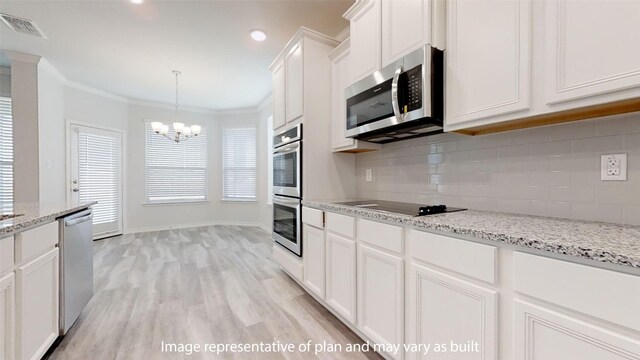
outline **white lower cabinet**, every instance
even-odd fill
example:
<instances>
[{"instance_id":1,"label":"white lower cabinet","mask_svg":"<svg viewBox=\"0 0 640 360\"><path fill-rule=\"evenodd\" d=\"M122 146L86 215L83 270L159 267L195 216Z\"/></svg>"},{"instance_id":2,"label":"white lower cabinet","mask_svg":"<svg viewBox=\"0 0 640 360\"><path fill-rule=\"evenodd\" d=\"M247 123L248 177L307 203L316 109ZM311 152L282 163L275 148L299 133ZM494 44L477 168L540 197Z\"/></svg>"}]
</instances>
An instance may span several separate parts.
<instances>
[{"instance_id":1,"label":"white lower cabinet","mask_svg":"<svg viewBox=\"0 0 640 360\"><path fill-rule=\"evenodd\" d=\"M386 345L396 345L404 343L404 321L403 317L404 311L403 259L386 252L358 243L358 281L357 285L358 307L358 327L360 331L376 343ZM404 354L402 348L396 354L388 354L395 359L402 359Z\"/></svg>"},{"instance_id":2,"label":"white lower cabinet","mask_svg":"<svg viewBox=\"0 0 640 360\"><path fill-rule=\"evenodd\" d=\"M304 285L318 296L324 299L325 295L325 234L324 230L305 224L303 224L303 240L304 238L303 259L304 264L303 281Z\"/></svg>"},{"instance_id":3,"label":"white lower cabinet","mask_svg":"<svg viewBox=\"0 0 640 360\"><path fill-rule=\"evenodd\" d=\"M480 359L484 360L497 359L497 311L498 295L497 291L483 287L412 262L409 266L407 297L407 343L430 345L428 352L408 351L407 359ZM445 347L445 351L440 352Z\"/></svg>"},{"instance_id":4,"label":"white lower cabinet","mask_svg":"<svg viewBox=\"0 0 640 360\"><path fill-rule=\"evenodd\" d=\"M59 253L57 247L43 255L21 266L17 267L15 271L16 281L16 360L36 360L41 358L58 336L58 289L59 285L58 270Z\"/></svg>"},{"instance_id":5,"label":"white lower cabinet","mask_svg":"<svg viewBox=\"0 0 640 360\"><path fill-rule=\"evenodd\" d=\"M15 308L15 278L13 272L0 278L0 359L12 360L15 359L14 354L15 354L13 345L15 337L15 322L14 318Z\"/></svg>"},{"instance_id":6,"label":"white lower cabinet","mask_svg":"<svg viewBox=\"0 0 640 360\"><path fill-rule=\"evenodd\" d=\"M628 337L592 323L577 319L549 308L516 299L515 304L515 338L515 360L543 360L556 359L605 360L621 360L640 359L640 339Z\"/></svg>"},{"instance_id":7,"label":"white lower cabinet","mask_svg":"<svg viewBox=\"0 0 640 360\"><path fill-rule=\"evenodd\" d=\"M356 324L356 242L329 232L326 232L326 302L338 313L352 324Z\"/></svg>"}]
</instances>

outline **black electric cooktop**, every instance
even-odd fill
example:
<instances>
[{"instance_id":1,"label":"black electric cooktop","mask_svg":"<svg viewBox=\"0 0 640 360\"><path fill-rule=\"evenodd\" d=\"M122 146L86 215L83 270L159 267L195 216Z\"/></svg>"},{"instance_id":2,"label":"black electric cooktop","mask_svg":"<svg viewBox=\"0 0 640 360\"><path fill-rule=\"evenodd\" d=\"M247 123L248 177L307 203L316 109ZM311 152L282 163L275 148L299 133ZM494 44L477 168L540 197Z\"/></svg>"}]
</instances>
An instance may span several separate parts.
<instances>
[{"instance_id":1,"label":"black electric cooktop","mask_svg":"<svg viewBox=\"0 0 640 360\"><path fill-rule=\"evenodd\" d=\"M444 205L424 205L398 202L375 200L360 200L358 201L342 202L338 204L363 208L379 211L383 211L392 213L396 213L413 216L420 216L436 214L462 211L467 209L462 208L448 207Z\"/></svg>"}]
</instances>

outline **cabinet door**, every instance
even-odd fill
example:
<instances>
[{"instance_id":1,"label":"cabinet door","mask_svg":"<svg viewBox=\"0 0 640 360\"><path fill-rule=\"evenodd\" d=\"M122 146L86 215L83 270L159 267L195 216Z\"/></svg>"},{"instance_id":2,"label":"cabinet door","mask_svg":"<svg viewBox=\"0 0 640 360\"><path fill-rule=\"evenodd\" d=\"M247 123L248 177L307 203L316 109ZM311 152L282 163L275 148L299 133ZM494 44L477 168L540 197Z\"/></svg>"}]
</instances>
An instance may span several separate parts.
<instances>
[{"instance_id":1,"label":"cabinet door","mask_svg":"<svg viewBox=\"0 0 640 360\"><path fill-rule=\"evenodd\" d=\"M326 234L326 301L332 308L352 324L356 323L356 242L328 232Z\"/></svg>"},{"instance_id":2,"label":"cabinet door","mask_svg":"<svg viewBox=\"0 0 640 360\"><path fill-rule=\"evenodd\" d=\"M514 359L519 360L573 359L588 360L619 360L640 359L640 341L637 337L633 338L628 337L590 322L574 318L551 309L516 299L514 309L515 321L514 326L515 354Z\"/></svg>"},{"instance_id":3,"label":"cabinet door","mask_svg":"<svg viewBox=\"0 0 640 360\"><path fill-rule=\"evenodd\" d=\"M553 0L544 2L546 13L544 27L547 37L545 42L546 66L548 76L546 86L547 103L551 104L634 87L640 87L640 47L637 42L640 32L640 2L624 0L594 1L579 1Z\"/></svg>"},{"instance_id":4,"label":"cabinet door","mask_svg":"<svg viewBox=\"0 0 640 360\"><path fill-rule=\"evenodd\" d=\"M381 39L381 7L380 0L362 0L368 2L361 10L350 19L350 24L351 54L349 58L351 78L350 85L380 69L381 59L380 47Z\"/></svg>"},{"instance_id":5,"label":"cabinet door","mask_svg":"<svg viewBox=\"0 0 640 360\"><path fill-rule=\"evenodd\" d=\"M273 128L277 129L285 125L286 121L285 108L285 101L286 97L285 88L285 68L284 61L274 67L273 74Z\"/></svg>"},{"instance_id":6,"label":"cabinet door","mask_svg":"<svg viewBox=\"0 0 640 360\"><path fill-rule=\"evenodd\" d=\"M58 271L58 249L56 248L49 252L21 266L16 269L16 359L24 360L40 359L58 336L58 298L59 294Z\"/></svg>"},{"instance_id":7,"label":"cabinet door","mask_svg":"<svg viewBox=\"0 0 640 360\"><path fill-rule=\"evenodd\" d=\"M484 360L497 359L497 305L498 297L497 292L439 272L412 262L409 267L407 323L408 335L407 342L413 344L446 344L450 347L455 344L469 350L465 352L454 353L451 348L447 353L438 353L431 351L427 354L415 352L409 352L406 356L410 359L480 359Z\"/></svg>"},{"instance_id":8,"label":"cabinet door","mask_svg":"<svg viewBox=\"0 0 640 360\"><path fill-rule=\"evenodd\" d=\"M336 149L350 146L354 144L354 139L345 137L346 125L346 107L345 90L348 85L349 79L349 56L350 52L348 48L338 55L332 60L332 148Z\"/></svg>"},{"instance_id":9,"label":"cabinet door","mask_svg":"<svg viewBox=\"0 0 640 360\"><path fill-rule=\"evenodd\" d=\"M303 223L303 255L304 269L303 273L305 286L321 298L324 299L325 293L325 240L324 231L309 225Z\"/></svg>"},{"instance_id":10,"label":"cabinet door","mask_svg":"<svg viewBox=\"0 0 640 360\"><path fill-rule=\"evenodd\" d=\"M289 52L286 57L286 120L287 122L295 120L303 116L303 106L304 92L303 81L304 77L303 70L303 50L302 48L303 40L300 40Z\"/></svg>"},{"instance_id":11,"label":"cabinet door","mask_svg":"<svg viewBox=\"0 0 640 360\"><path fill-rule=\"evenodd\" d=\"M15 297L15 281L14 274L11 273L0 279L0 359L12 360L15 359L14 354L15 325L14 321L15 307L14 301Z\"/></svg>"},{"instance_id":12,"label":"cabinet door","mask_svg":"<svg viewBox=\"0 0 640 360\"><path fill-rule=\"evenodd\" d=\"M358 243L358 328L367 336L376 343L383 344L402 344L404 323L403 318L404 311L403 260L388 253ZM403 359L403 350L395 354L388 354L397 359Z\"/></svg>"},{"instance_id":13,"label":"cabinet door","mask_svg":"<svg viewBox=\"0 0 640 360\"><path fill-rule=\"evenodd\" d=\"M446 112L445 123L450 126L498 115L521 111L529 109L530 101L531 6L530 0L509 1L497 0L452 0L447 2L448 7L446 76L447 80Z\"/></svg>"},{"instance_id":14,"label":"cabinet door","mask_svg":"<svg viewBox=\"0 0 640 360\"><path fill-rule=\"evenodd\" d=\"M382 58L382 66L387 65L407 54L430 42L431 32L431 5L434 0L381 0L381 9L382 19L381 26L382 42L381 46Z\"/></svg>"}]
</instances>

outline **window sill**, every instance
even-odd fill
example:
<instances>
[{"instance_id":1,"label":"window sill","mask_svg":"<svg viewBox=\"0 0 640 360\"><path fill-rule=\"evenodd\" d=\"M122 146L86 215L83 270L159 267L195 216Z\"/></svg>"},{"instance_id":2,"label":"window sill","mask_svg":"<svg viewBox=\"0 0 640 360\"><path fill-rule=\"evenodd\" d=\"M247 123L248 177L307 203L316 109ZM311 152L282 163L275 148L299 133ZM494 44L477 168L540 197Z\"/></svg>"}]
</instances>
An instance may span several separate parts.
<instances>
[{"instance_id":1,"label":"window sill","mask_svg":"<svg viewBox=\"0 0 640 360\"><path fill-rule=\"evenodd\" d=\"M171 205L199 205L208 204L210 200L196 200L188 201L190 200L186 200L184 201L151 201L143 202L144 207L145 206L154 206L158 205L162 206Z\"/></svg>"},{"instance_id":2,"label":"window sill","mask_svg":"<svg viewBox=\"0 0 640 360\"><path fill-rule=\"evenodd\" d=\"M227 203L239 203L252 204L257 203L257 200L255 199L249 199L245 200L239 199L228 199L224 198L220 201Z\"/></svg>"}]
</instances>

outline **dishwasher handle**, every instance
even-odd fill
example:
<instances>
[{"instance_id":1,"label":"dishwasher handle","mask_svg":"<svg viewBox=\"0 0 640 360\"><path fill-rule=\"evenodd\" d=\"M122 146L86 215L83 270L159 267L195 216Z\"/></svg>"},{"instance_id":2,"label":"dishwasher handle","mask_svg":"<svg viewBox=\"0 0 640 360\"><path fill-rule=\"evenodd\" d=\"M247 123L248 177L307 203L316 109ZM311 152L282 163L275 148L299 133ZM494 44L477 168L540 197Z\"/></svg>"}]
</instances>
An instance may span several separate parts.
<instances>
[{"instance_id":1,"label":"dishwasher handle","mask_svg":"<svg viewBox=\"0 0 640 360\"><path fill-rule=\"evenodd\" d=\"M87 211L69 216L64 222L67 227L73 226L84 222L92 220L93 216L92 212L93 211L89 210Z\"/></svg>"}]
</instances>

